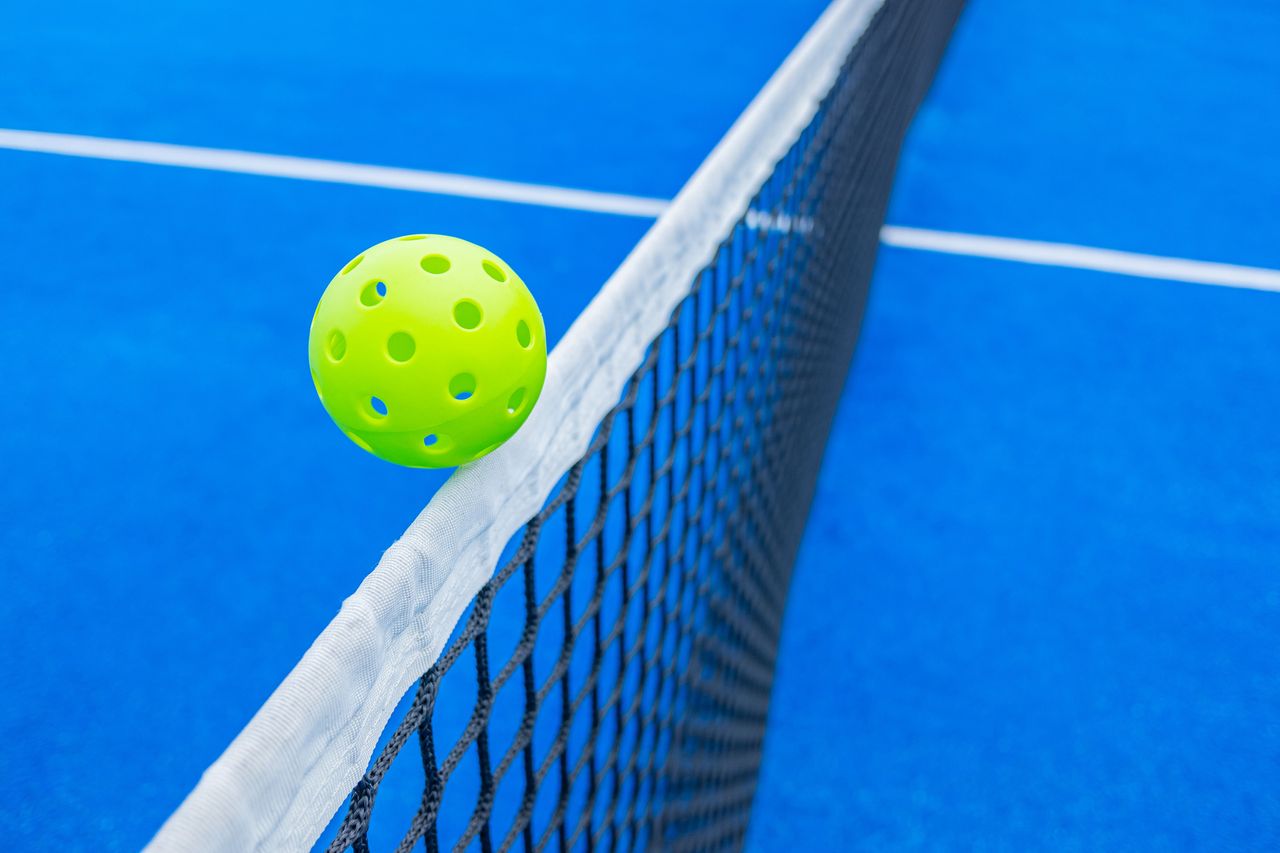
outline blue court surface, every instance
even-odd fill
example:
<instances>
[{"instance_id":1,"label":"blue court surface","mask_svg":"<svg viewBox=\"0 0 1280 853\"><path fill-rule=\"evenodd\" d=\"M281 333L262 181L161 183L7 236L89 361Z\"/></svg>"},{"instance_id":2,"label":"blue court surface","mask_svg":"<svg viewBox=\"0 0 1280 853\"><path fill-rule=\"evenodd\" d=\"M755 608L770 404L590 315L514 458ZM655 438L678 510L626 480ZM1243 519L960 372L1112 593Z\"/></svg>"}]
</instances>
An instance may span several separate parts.
<instances>
[{"instance_id":1,"label":"blue court surface","mask_svg":"<svg viewBox=\"0 0 1280 853\"><path fill-rule=\"evenodd\" d=\"M1280 293L885 246L792 589L749 845L754 850L928 849L1063 850L1276 849L1280 828ZM648 218L300 180L0 149L5 354L0 397L0 569L7 592L0 604L0 799L9 849L119 851L143 846L443 481L445 474L397 469L358 451L336 431L315 398L305 362L308 324L323 285L355 251L398 233L451 232L497 249L537 292L553 344L652 222ZM664 199L673 196L821 11L822 3L565 4L551 10L447 4L134 4L124 9L71 0L6 10L0 44L0 127L395 166ZM889 221L910 228L1051 242L1269 269L1280 269L1280 10L1272 2L1060 3L973 0L906 143Z\"/></svg>"}]
</instances>

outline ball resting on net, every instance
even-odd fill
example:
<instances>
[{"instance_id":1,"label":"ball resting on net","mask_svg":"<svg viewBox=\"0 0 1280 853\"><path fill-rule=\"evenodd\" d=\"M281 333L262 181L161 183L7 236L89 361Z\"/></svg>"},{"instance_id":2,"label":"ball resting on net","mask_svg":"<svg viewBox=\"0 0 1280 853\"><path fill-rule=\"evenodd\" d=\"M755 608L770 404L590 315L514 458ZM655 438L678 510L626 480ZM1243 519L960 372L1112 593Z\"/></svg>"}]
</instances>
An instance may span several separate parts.
<instances>
[{"instance_id":1,"label":"ball resting on net","mask_svg":"<svg viewBox=\"0 0 1280 853\"><path fill-rule=\"evenodd\" d=\"M312 320L308 351L312 378L318 395L333 420L354 443L382 459L405 466L430 468L460 465L489 453L515 433L530 413L542 390L547 360L544 324L535 299L518 275L496 255L468 241L441 235L410 235L379 243L352 259L328 284Z\"/></svg>"}]
</instances>

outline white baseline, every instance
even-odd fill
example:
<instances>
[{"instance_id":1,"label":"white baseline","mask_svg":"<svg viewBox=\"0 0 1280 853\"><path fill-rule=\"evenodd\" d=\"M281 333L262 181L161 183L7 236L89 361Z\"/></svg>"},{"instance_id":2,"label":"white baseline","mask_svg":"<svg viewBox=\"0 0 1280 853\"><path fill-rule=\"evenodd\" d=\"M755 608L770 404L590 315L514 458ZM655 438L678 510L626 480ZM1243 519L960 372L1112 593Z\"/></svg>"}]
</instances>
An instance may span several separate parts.
<instances>
[{"instance_id":1,"label":"white baseline","mask_svg":"<svg viewBox=\"0 0 1280 853\"><path fill-rule=\"evenodd\" d=\"M393 189L654 219L670 205L664 199L501 180L456 174L282 155L67 134L0 128L0 149L14 150ZM909 249L1211 285L1280 292L1280 270L1150 255L1077 245L885 225L880 236L886 245Z\"/></svg>"}]
</instances>

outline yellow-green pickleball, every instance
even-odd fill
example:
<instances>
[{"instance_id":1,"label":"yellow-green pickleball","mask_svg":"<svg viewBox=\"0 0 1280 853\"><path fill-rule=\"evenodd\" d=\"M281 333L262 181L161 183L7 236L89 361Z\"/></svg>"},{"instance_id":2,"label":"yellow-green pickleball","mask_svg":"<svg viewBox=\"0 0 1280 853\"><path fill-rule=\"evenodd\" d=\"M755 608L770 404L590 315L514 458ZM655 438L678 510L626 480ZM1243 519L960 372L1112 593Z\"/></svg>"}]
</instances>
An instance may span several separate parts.
<instances>
[{"instance_id":1,"label":"yellow-green pickleball","mask_svg":"<svg viewBox=\"0 0 1280 853\"><path fill-rule=\"evenodd\" d=\"M310 329L309 358L315 388L331 418L355 444L380 458L403 466L435 468L459 465L486 455L513 435L529 415L540 394L545 377L547 360L544 324L536 302L521 278L493 252L461 239L439 235L410 235L379 243L353 258L330 282L320 300Z\"/></svg>"}]
</instances>

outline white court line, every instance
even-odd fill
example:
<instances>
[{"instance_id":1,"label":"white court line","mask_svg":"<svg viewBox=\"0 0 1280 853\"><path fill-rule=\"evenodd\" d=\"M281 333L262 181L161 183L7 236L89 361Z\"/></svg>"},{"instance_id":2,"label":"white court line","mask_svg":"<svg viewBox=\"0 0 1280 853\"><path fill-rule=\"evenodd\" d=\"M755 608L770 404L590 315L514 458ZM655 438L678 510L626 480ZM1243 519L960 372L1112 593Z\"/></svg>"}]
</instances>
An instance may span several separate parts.
<instances>
[{"instance_id":1,"label":"white court line","mask_svg":"<svg viewBox=\"0 0 1280 853\"><path fill-rule=\"evenodd\" d=\"M669 206L668 200L419 170L212 148L0 128L0 148L44 153L405 190L655 219ZM1166 280L1280 292L1280 274L1278 270L1149 255L1074 245L885 225L881 235L885 244L897 247L1042 265L1076 268Z\"/></svg>"},{"instance_id":2,"label":"white court line","mask_svg":"<svg viewBox=\"0 0 1280 853\"><path fill-rule=\"evenodd\" d=\"M0 128L0 148L91 158L182 167L396 189L538 205L557 208L651 218L659 216L669 204L666 200L418 170L222 149Z\"/></svg>"},{"instance_id":3,"label":"white court line","mask_svg":"<svg viewBox=\"0 0 1280 853\"><path fill-rule=\"evenodd\" d=\"M1157 279L1280 292L1280 271L1270 269L1141 254L1076 245L1035 241L885 225L880 234L885 244L897 247L1042 265L1084 269Z\"/></svg>"}]
</instances>

